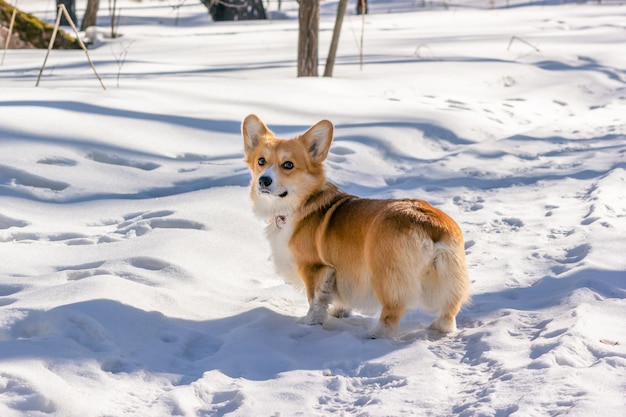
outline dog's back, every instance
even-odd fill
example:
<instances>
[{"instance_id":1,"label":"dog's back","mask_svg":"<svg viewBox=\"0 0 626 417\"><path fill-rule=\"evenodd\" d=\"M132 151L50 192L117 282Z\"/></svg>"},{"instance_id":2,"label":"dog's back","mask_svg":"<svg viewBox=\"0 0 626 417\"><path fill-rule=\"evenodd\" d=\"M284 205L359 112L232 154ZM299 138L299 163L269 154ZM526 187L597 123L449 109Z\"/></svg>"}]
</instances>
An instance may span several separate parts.
<instances>
[{"instance_id":1,"label":"dog's back","mask_svg":"<svg viewBox=\"0 0 626 417\"><path fill-rule=\"evenodd\" d=\"M446 333L456 329L455 317L463 304L469 300L469 280L465 266L465 258L462 234L456 223L443 212L420 200L385 200L363 199L339 192L334 186L327 184L324 198L317 196L317 200L331 201L314 209L309 201L308 208L296 222L290 245L296 264L305 265L329 266L334 269L336 291L333 303L345 309L352 307L369 307L373 295L383 308L381 320L386 326L380 327L378 336L385 336L396 329L399 320L406 308L421 307L437 316L432 328Z\"/></svg>"}]
</instances>

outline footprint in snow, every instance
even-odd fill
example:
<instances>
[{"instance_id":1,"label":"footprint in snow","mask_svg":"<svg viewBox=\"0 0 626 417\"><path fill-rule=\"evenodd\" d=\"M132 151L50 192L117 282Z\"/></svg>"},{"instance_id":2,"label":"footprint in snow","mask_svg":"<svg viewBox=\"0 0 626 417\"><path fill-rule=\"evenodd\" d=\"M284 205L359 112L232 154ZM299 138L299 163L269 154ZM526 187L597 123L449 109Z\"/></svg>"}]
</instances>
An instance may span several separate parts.
<instances>
[{"instance_id":1,"label":"footprint in snow","mask_svg":"<svg viewBox=\"0 0 626 417\"><path fill-rule=\"evenodd\" d=\"M56 192L63 191L71 185L61 181L57 181L43 177L18 169L3 165L0 165L0 186L5 183L12 188L24 190L25 189L30 191L31 189Z\"/></svg>"},{"instance_id":2,"label":"footprint in snow","mask_svg":"<svg viewBox=\"0 0 626 417\"><path fill-rule=\"evenodd\" d=\"M95 234L91 236L83 235L79 235L73 236L73 239L66 242L68 244L91 244L114 243L124 239L139 237L157 229L174 229L207 230L204 224L190 220L171 217L175 212L170 210L160 210L158 211L149 211L129 213L119 218L111 218L105 219L87 225L91 227L108 229L109 233L99 234Z\"/></svg>"},{"instance_id":3,"label":"footprint in snow","mask_svg":"<svg viewBox=\"0 0 626 417\"><path fill-rule=\"evenodd\" d=\"M445 101L449 109L454 110L473 110L468 104L459 100L449 99Z\"/></svg>"},{"instance_id":4,"label":"footprint in snow","mask_svg":"<svg viewBox=\"0 0 626 417\"><path fill-rule=\"evenodd\" d=\"M0 372L0 396L7 399L11 398L20 399L15 401L3 401L3 405L16 411L18 415L41 415L57 413L57 407L51 399L47 398L35 389L36 384L16 375L10 373Z\"/></svg>"},{"instance_id":5,"label":"footprint in snow","mask_svg":"<svg viewBox=\"0 0 626 417\"><path fill-rule=\"evenodd\" d=\"M356 152L352 149L346 146L339 145L331 148L330 153L328 157L328 160L335 163L342 163L347 161L346 155L356 154Z\"/></svg>"},{"instance_id":6,"label":"footprint in snow","mask_svg":"<svg viewBox=\"0 0 626 417\"><path fill-rule=\"evenodd\" d=\"M49 157L38 160L37 163L46 165L63 166L76 166L77 162L74 160L66 158L60 157Z\"/></svg>"},{"instance_id":7,"label":"footprint in snow","mask_svg":"<svg viewBox=\"0 0 626 417\"><path fill-rule=\"evenodd\" d=\"M195 415L220 417L230 415L238 410L245 402L246 396L240 387L240 383L225 376L220 372L211 370L207 370L201 379L197 380L194 384L193 394L200 405L196 410Z\"/></svg>"},{"instance_id":8,"label":"footprint in snow","mask_svg":"<svg viewBox=\"0 0 626 417\"><path fill-rule=\"evenodd\" d=\"M591 250L591 246L588 244L583 244L567 249L566 248L566 252L563 258L555 259L558 262L564 264L570 264L577 263L585 259Z\"/></svg>"},{"instance_id":9,"label":"footprint in snow","mask_svg":"<svg viewBox=\"0 0 626 417\"><path fill-rule=\"evenodd\" d=\"M26 226L30 224L29 223L23 220L15 219L0 213L0 230L8 229L14 227L21 228Z\"/></svg>"},{"instance_id":10,"label":"footprint in snow","mask_svg":"<svg viewBox=\"0 0 626 417\"><path fill-rule=\"evenodd\" d=\"M521 230L525 225L522 219L511 217L506 217L491 221L490 226L488 232L503 233L511 231L515 232Z\"/></svg>"},{"instance_id":11,"label":"footprint in snow","mask_svg":"<svg viewBox=\"0 0 626 417\"><path fill-rule=\"evenodd\" d=\"M113 260L101 261L71 266L61 266L57 268L57 271L65 274L68 281L75 281L93 277L109 275L108 276L120 278L144 285L151 286L156 286L162 284L166 280L170 280L176 277L184 278L189 275L182 269L172 264L161 259L143 256L119 260Z\"/></svg>"},{"instance_id":12,"label":"footprint in snow","mask_svg":"<svg viewBox=\"0 0 626 417\"><path fill-rule=\"evenodd\" d=\"M155 229L180 229L203 230L207 228L201 223L189 220L175 218L169 217L175 212L170 210L160 210L162 211L134 213L129 214L123 217L124 221L117 225L116 234L121 235L128 238L141 236Z\"/></svg>"},{"instance_id":13,"label":"footprint in snow","mask_svg":"<svg viewBox=\"0 0 626 417\"><path fill-rule=\"evenodd\" d=\"M467 198L459 196L455 196L453 199L453 203L459 207L465 212L477 211L483 209L485 200L481 196Z\"/></svg>"},{"instance_id":14,"label":"footprint in snow","mask_svg":"<svg viewBox=\"0 0 626 417\"><path fill-rule=\"evenodd\" d=\"M184 345L183 352L183 357L191 361L198 361L214 355L221 349L223 342L217 337L207 334L199 334L199 333L191 336Z\"/></svg>"},{"instance_id":15,"label":"footprint in snow","mask_svg":"<svg viewBox=\"0 0 626 417\"><path fill-rule=\"evenodd\" d=\"M15 303L17 299L9 296L16 294L24 289L23 287L15 285L0 285L0 307L6 306Z\"/></svg>"},{"instance_id":16,"label":"footprint in snow","mask_svg":"<svg viewBox=\"0 0 626 417\"><path fill-rule=\"evenodd\" d=\"M555 261L557 264L552 266L551 270L554 274L559 275L571 269L572 267L581 262L587 257L591 250L591 246L588 244L581 244L571 248L565 249L565 254L557 256L545 255L545 258Z\"/></svg>"},{"instance_id":17,"label":"footprint in snow","mask_svg":"<svg viewBox=\"0 0 626 417\"><path fill-rule=\"evenodd\" d=\"M236 411L238 409L243 405L245 398L244 394L238 390L233 390L229 391L221 391L213 393L208 407L210 411L209 415L218 417L226 415Z\"/></svg>"},{"instance_id":18,"label":"footprint in snow","mask_svg":"<svg viewBox=\"0 0 626 417\"><path fill-rule=\"evenodd\" d=\"M112 165L133 168L142 170L147 171L151 171L156 169L161 166L157 163L134 160L122 157L118 155L97 151L93 151L85 156L95 162Z\"/></svg>"},{"instance_id":19,"label":"footprint in snow","mask_svg":"<svg viewBox=\"0 0 626 417\"><path fill-rule=\"evenodd\" d=\"M31 224L26 221L17 219L4 215L0 213L0 230L9 230L13 228L22 228L27 226ZM19 231L12 231L4 234L0 234L0 242L10 242L24 240L33 240L28 237L36 237L36 235Z\"/></svg>"},{"instance_id":20,"label":"footprint in snow","mask_svg":"<svg viewBox=\"0 0 626 417\"><path fill-rule=\"evenodd\" d=\"M331 414L349 412L349 413L360 412L366 407L384 402L385 391L400 388L408 385L407 379L389 373L390 367L384 364L354 361L332 363L324 373L326 379L326 388L327 394L321 396L318 400L319 404L318 408L325 413Z\"/></svg>"},{"instance_id":21,"label":"footprint in snow","mask_svg":"<svg viewBox=\"0 0 626 417\"><path fill-rule=\"evenodd\" d=\"M0 237L0 242L20 242L29 243L34 241L45 242L62 243L70 246L77 245L90 245L96 243L96 241L87 235L80 233L75 233L69 232L46 234L48 233L26 232L12 232Z\"/></svg>"},{"instance_id":22,"label":"footprint in snow","mask_svg":"<svg viewBox=\"0 0 626 417\"><path fill-rule=\"evenodd\" d=\"M129 259L128 263L134 267L140 269L144 269L150 271L160 271L172 265L160 259L149 257L135 257Z\"/></svg>"},{"instance_id":23,"label":"footprint in snow","mask_svg":"<svg viewBox=\"0 0 626 417\"><path fill-rule=\"evenodd\" d=\"M65 272L67 277L67 281L75 281L95 276L102 275L115 275L110 270L102 267L105 262L103 261L95 262L71 266L62 266L57 268L57 272Z\"/></svg>"}]
</instances>

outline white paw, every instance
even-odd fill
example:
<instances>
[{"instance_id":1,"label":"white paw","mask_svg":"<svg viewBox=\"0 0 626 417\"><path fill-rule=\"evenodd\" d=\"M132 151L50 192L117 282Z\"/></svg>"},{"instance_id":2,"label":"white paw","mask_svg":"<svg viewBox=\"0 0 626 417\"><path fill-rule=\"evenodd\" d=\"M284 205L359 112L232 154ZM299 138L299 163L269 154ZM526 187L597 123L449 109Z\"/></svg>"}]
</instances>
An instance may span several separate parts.
<instances>
[{"instance_id":1,"label":"white paw","mask_svg":"<svg viewBox=\"0 0 626 417\"><path fill-rule=\"evenodd\" d=\"M392 338L397 334L397 330L380 322L378 322L374 328L369 332L369 338L374 339L388 339Z\"/></svg>"},{"instance_id":2,"label":"white paw","mask_svg":"<svg viewBox=\"0 0 626 417\"><path fill-rule=\"evenodd\" d=\"M316 325L323 324L327 316L327 312L325 311L309 311L306 316L302 317L297 322L308 325Z\"/></svg>"},{"instance_id":3,"label":"white paw","mask_svg":"<svg viewBox=\"0 0 626 417\"><path fill-rule=\"evenodd\" d=\"M449 333L457 331L456 323L456 319L448 320L442 318L438 318L434 321L433 321L429 327L430 330L434 330L438 331L442 333Z\"/></svg>"}]
</instances>

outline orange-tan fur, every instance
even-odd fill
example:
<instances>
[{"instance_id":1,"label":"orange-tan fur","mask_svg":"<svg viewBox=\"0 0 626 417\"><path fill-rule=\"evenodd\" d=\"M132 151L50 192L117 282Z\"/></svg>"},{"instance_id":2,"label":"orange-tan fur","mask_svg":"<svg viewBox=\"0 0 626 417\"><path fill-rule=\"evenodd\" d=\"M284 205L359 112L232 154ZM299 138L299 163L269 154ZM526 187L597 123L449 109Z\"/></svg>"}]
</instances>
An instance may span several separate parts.
<instances>
[{"instance_id":1,"label":"orange-tan fur","mask_svg":"<svg viewBox=\"0 0 626 417\"><path fill-rule=\"evenodd\" d=\"M372 333L372 337L390 337L397 331L399 320L407 309L419 306L437 316L430 328L446 333L456 330L456 316L463 304L469 301L470 284L466 266L463 237L458 225L448 215L424 201L411 199L395 200L362 199L345 193L326 180L323 163L328 154L333 136L333 125L328 121L321 121L299 136L291 140L278 139L256 115L249 115L242 123L245 159L252 174L250 193L255 213L268 221L267 233L277 270L288 282L305 287L310 309L302 321L308 324L321 324L326 319L330 306L332 315L343 316L352 308L368 308L374 301L382 308L378 324Z\"/></svg>"}]
</instances>

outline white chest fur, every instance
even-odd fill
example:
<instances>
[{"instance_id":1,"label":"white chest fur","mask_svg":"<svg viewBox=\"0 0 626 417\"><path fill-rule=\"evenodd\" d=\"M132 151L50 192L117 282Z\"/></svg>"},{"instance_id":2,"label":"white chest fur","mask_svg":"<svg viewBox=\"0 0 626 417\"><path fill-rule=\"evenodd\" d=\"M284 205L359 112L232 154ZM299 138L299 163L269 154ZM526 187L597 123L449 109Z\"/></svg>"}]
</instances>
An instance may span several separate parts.
<instances>
[{"instance_id":1,"label":"white chest fur","mask_svg":"<svg viewBox=\"0 0 626 417\"><path fill-rule=\"evenodd\" d=\"M289 247L289 243L293 232L293 220L288 217L284 218L280 217L272 220L266 229L266 234L270 243L272 253L272 257L277 273L288 283L298 287L302 287L303 283L297 272L297 268Z\"/></svg>"}]
</instances>

